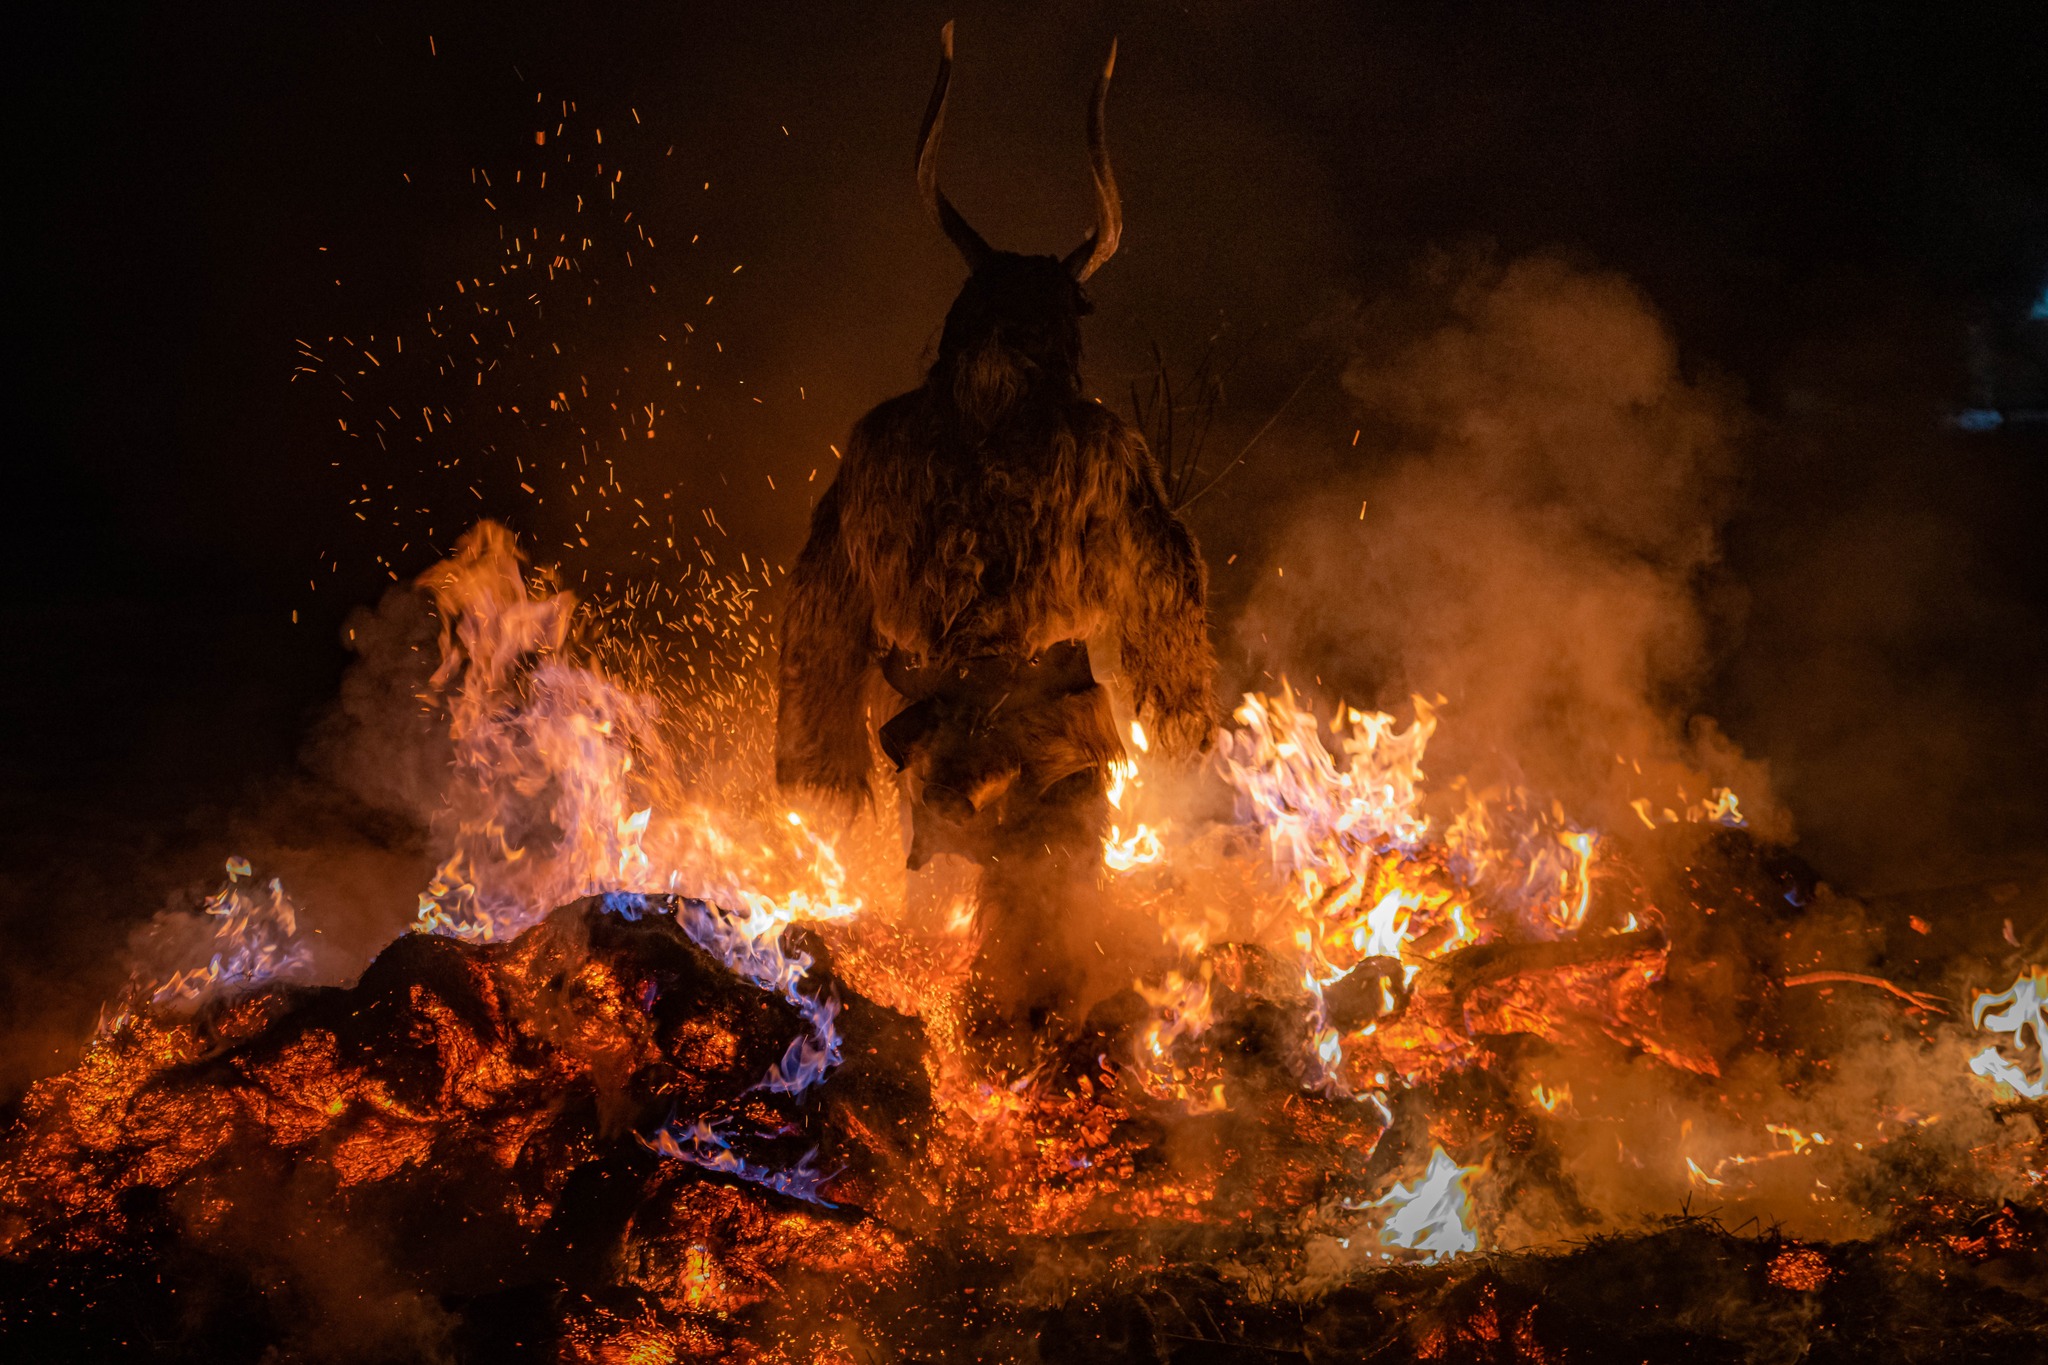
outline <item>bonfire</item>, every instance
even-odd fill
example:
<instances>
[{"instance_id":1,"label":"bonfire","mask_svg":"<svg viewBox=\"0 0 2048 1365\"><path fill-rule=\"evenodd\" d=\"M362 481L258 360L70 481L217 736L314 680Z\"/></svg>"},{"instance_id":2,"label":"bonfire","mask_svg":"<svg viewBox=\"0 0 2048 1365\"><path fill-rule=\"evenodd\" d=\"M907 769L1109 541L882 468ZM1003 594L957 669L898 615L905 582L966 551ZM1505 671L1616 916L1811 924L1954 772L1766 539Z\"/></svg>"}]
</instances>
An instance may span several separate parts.
<instances>
[{"instance_id":1,"label":"bonfire","mask_svg":"<svg viewBox=\"0 0 2048 1365\"><path fill-rule=\"evenodd\" d=\"M1748 832L1738 791L1643 793L1631 828L1596 829L1534 792L1432 787L1426 750L1445 714L1419 698L1405 719L1279 693L1244 696L1209 763L1193 777L1152 771L1141 730L1117 771L1102 873L1132 953L1130 977L1024 1063L981 1055L962 1025L976 920L965 891L908 891L891 819L835 823L777 800L758 744L691 742L707 718L601 658L576 599L528 570L508 532L486 523L418 585L441 627L424 699L453 747L439 871L420 892L416 922L349 984L319 983L292 891L239 858L188 928L189 961L130 984L77 1064L22 1099L0 1154L8 1328L30 1355L658 1360L1579 1360L1824 1358L2013 1359L2043 1338L2043 1040L2048 979L2017 946L1935 941L1832 895L1793 857ZM321 1324L369 1319L367 1337L315 1340Z\"/></svg>"},{"instance_id":2,"label":"bonfire","mask_svg":"<svg viewBox=\"0 0 2048 1365\"><path fill-rule=\"evenodd\" d=\"M650 532L639 591L572 592L491 520L390 596L379 628L413 661L376 685L415 702L434 804L422 823L434 865L372 959L338 964L286 874L235 855L204 904L159 915L73 1067L35 1082L0 1117L0 1324L11 1360L733 1362L1558 1362L2041 1359L2048 1338L2048 925L1960 907L1940 927L1830 890L1762 818L1769 793L1711 779L1667 753L1615 751L1602 798L1436 768L1460 706L1432 694L1361 708L1306 674L1237 696L1205 756L1168 758L1170 732L1101 701L1106 791L1089 786L1078 870L1088 906L1010 904L1011 922L1058 927L1063 1016L996 1040L976 1024L978 974L1034 967L1016 932L999 953L964 859L918 853L897 786L853 814L776 786L765 599L784 573L739 551L743 576L625 487L611 456L655 437L684 384L634 351L609 390L535 337L543 302L594 307L597 222L627 271L655 247L600 160L606 218L567 182L570 100L536 102L546 121L496 194L526 215L499 222L493 257L384 354L329 336L345 398L405 363L491 395L496 421L564 475L563 550L589 549L599 513ZM1643 422L1653 454L1611 476L1542 461L1532 484L1640 486L1675 503L1716 420L1625 291L1538 260L1458 295L1462 322L1394 383L1361 361L1345 382L1370 407L1444 409L1471 464L1493 470L1525 407L1468 405L1444 374L1511 369L1486 349L1486 310L1505 316L1514 365L1546 347L1575 352L1536 386L1548 395L1623 364L1594 434L1626 447ZM1041 364L996 366L1003 335L1051 333L1078 367L1081 282L1115 249L1122 217L1101 128L1112 50L1088 117L1098 225L1064 262L993 252L937 189L935 159L951 61L951 29L918 156L926 199L989 293L974 351L992 416ZM1222 382L1204 365L1180 461L1127 460L1155 531L1245 460L1198 478L1199 447ZM1627 540L1616 582L1702 571L1712 528L1666 527L1633 503L1597 530ZM1207 724L1202 561L1180 527L1167 596L1185 633L1183 729ZM1519 576L1564 518L1539 505L1540 536L1474 494L1482 540ZM412 418L365 401L339 436L387 455ZM1605 344L1589 350L1529 303L1549 289ZM1016 300L1050 279L1058 329L1018 327ZM1136 416L1171 446L1173 388L1162 381ZM1100 485L1079 480L1074 522L1105 542ZM862 700L830 673L812 688L859 731ZM661 314L663 358L720 341ZM501 476L539 502L546 469L507 451ZM1589 595L1571 624L1595 633L1625 591ZM575 207L546 215L544 154ZM418 404L422 439L455 421L448 404ZM1580 749L1627 748L1591 719ZM1409 517L1434 504L1393 477Z\"/></svg>"}]
</instances>

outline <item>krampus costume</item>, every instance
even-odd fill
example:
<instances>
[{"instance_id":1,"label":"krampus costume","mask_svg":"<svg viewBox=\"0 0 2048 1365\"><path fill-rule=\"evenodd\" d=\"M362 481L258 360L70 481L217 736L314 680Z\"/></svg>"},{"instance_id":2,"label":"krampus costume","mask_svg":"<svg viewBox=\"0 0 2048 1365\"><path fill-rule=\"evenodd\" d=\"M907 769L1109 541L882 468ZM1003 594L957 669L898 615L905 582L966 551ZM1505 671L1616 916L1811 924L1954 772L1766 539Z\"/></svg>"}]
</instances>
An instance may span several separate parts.
<instances>
[{"instance_id":1,"label":"krampus costume","mask_svg":"<svg viewBox=\"0 0 2048 1365\"><path fill-rule=\"evenodd\" d=\"M936 164L952 58L952 25L918 145L918 178L927 204L972 271L946 319L936 360L921 388L882 403L856 424L840 472L821 498L794 574L782 631L776 779L858 803L869 797L868 682L877 668L901 701L877 737L901 775L912 816L911 866L948 851L980 862L983 946L977 969L983 1003L997 1014L1038 1024L1073 1002L1077 949L1091 949L1084 909L1100 873L1107 768L1122 752L1106 694L1092 674L1087 638L1114 635L1133 708L1159 749L1184 755L1206 746L1213 727L1213 658L1205 623L1206 571L1191 535L1167 503L1157 465L1136 431L1081 393L1080 320L1090 309L1080 286L1117 248L1121 211L1101 125L1115 49L1103 71L1088 118L1098 204L1097 229L1066 259L993 251L936 186Z\"/></svg>"}]
</instances>

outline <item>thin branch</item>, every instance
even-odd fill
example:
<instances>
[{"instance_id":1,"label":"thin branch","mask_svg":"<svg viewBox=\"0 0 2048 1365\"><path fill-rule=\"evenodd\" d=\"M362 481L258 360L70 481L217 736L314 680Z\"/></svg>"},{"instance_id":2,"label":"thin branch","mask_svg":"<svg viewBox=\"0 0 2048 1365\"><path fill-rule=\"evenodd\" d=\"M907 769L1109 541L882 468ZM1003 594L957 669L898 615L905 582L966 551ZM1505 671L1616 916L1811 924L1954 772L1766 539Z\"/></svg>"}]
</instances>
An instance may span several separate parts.
<instances>
[{"instance_id":1,"label":"thin branch","mask_svg":"<svg viewBox=\"0 0 2048 1365\"><path fill-rule=\"evenodd\" d=\"M1225 466L1198 491L1177 505L1176 510L1184 511L1214 488L1243 461L1290 407L1309 382L1322 367L1318 364L1305 373L1287 398L1268 418L1239 451L1235 458Z\"/></svg>"},{"instance_id":2,"label":"thin branch","mask_svg":"<svg viewBox=\"0 0 2048 1365\"><path fill-rule=\"evenodd\" d=\"M1820 971L1786 977L1782 985L1788 987L1827 983L1849 983L1867 985L1885 990L1905 1001L1911 1008L1939 1014L1946 1014L1940 1003L1941 997L1923 993L1910 992L1880 977L1855 973L1831 971Z\"/></svg>"}]
</instances>

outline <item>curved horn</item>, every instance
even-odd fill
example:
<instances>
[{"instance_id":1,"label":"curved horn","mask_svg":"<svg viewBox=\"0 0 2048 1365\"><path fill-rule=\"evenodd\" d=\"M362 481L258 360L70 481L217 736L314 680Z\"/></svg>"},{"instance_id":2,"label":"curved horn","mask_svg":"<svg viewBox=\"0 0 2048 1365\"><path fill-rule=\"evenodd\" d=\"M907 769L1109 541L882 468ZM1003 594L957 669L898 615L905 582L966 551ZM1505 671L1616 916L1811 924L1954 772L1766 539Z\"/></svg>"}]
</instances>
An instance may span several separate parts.
<instances>
[{"instance_id":1,"label":"curved horn","mask_svg":"<svg viewBox=\"0 0 2048 1365\"><path fill-rule=\"evenodd\" d=\"M937 153L944 120L953 54L953 23L949 20L942 30L942 58L935 86L928 105L918 142L917 177L921 194L928 210L966 260L970 270L978 269L993 253L986 241L967 223L937 184Z\"/></svg>"},{"instance_id":2,"label":"curved horn","mask_svg":"<svg viewBox=\"0 0 2048 1365\"><path fill-rule=\"evenodd\" d=\"M1112 40L1110 51L1098 81L1089 113L1087 131L1090 157L1097 199L1097 221L1094 229L1063 262L1077 281L1085 281L1115 253L1121 236L1121 202L1109 159L1104 128L1104 116L1108 91L1116 57L1116 41Z\"/></svg>"}]
</instances>

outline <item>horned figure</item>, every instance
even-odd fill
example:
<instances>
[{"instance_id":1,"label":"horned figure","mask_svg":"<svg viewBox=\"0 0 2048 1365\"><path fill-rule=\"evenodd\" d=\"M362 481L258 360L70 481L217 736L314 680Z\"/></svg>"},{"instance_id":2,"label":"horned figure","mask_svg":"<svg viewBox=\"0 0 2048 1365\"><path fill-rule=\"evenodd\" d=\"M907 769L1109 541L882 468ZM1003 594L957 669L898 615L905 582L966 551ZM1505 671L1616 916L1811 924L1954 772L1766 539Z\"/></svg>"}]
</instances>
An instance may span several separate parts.
<instances>
[{"instance_id":1,"label":"horned figure","mask_svg":"<svg viewBox=\"0 0 2048 1365\"><path fill-rule=\"evenodd\" d=\"M1065 259L993 250L938 188L936 170L952 63L952 24L942 32L943 56L918 143L917 178L926 205L972 272L946 316L935 362L921 387L878 405L855 425L840 471L817 504L782 621L776 780L858 805L871 797L866 695L877 670L897 696L896 713L877 732L882 751L899 772L911 814L911 867L945 851L979 861L983 946L976 975L1001 1010L1041 1018L1072 1003L1078 949L1096 955L1076 910L1101 872L1108 766L1123 754L1106 693L1091 670L1090 636L1115 642L1131 706L1159 751L1184 755L1206 748L1215 723L1204 563L1187 528L1168 504L1157 465L1138 433L1082 391L1080 321L1091 309L1082 286L1118 247L1122 212L1102 129L1114 44L1095 90L1087 127L1098 209L1095 229Z\"/></svg>"}]
</instances>

